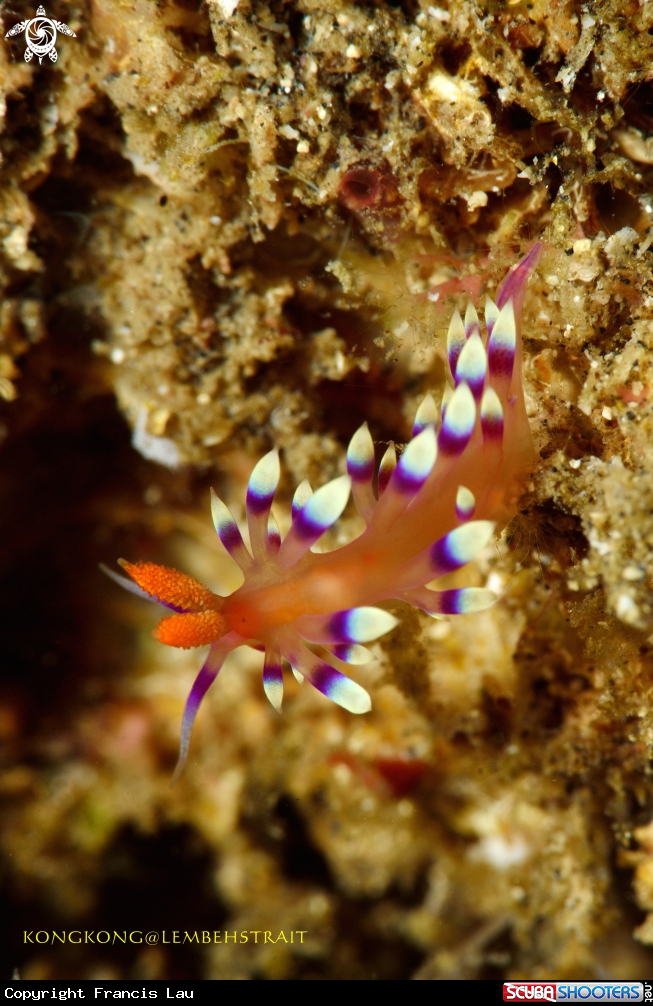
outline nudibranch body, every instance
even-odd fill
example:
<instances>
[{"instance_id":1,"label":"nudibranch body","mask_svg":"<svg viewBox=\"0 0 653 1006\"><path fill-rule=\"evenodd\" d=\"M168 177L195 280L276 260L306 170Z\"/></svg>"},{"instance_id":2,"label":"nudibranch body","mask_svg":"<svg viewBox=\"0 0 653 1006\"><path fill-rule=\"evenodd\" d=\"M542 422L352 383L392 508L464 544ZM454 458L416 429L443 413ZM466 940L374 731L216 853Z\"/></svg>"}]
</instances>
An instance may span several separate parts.
<instances>
[{"instance_id":1,"label":"nudibranch body","mask_svg":"<svg viewBox=\"0 0 653 1006\"><path fill-rule=\"evenodd\" d=\"M485 588L432 589L426 585L468 563L515 513L520 492L535 460L523 394L520 316L526 281L539 256L539 244L504 279L495 303L488 298L485 314L487 337L471 304L463 320L456 310L449 329L447 351L453 385L443 401L441 421L430 394L416 413L413 437L397 461L393 447L387 451L378 469L376 493L374 447L366 423L354 435L347 451L347 473L313 492L305 481L294 495L292 525L282 542L271 508L280 475L278 452L272 451L258 462L248 484L246 511L251 553L227 507L212 492L212 516L220 540L244 573L244 584L228 597L218 596L186 574L150 563L120 563L132 579L110 573L121 585L174 611L159 624L154 636L170 646L189 647L210 644L209 654L193 685L183 715L178 772L187 755L192 725L202 699L231 651L244 644L264 650L263 687L272 705L280 711L283 692L282 658L290 664L294 674L352 713L365 713L372 707L368 693L338 668L346 664L364 663L372 657L361 644L374 640L397 625L396 618L374 605L392 599L401 599L433 615L470 613L489 606L496 597ZM357 539L329 553L314 553L310 548L344 511L350 492L367 528ZM314 654L305 643L321 644L325 657Z\"/></svg>"}]
</instances>

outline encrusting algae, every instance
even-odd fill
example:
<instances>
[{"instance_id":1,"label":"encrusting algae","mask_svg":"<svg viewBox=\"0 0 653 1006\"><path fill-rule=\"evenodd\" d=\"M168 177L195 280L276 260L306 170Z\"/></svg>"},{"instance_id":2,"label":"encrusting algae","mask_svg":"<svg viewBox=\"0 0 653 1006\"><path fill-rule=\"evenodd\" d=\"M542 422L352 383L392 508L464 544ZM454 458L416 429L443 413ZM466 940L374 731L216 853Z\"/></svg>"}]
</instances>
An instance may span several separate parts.
<instances>
[{"instance_id":1,"label":"encrusting algae","mask_svg":"<svg viewBox=\"0 0 653 1006\"><path fill-rule=\"evenodd\" d=\"M257 0L56 2L46 12L76 33L59 41L56 65L25 64L23 38L3 36L36 8L20 0L2 14L0 172L0 439L3 684L0 690L0 844L8 887L7 975L18 965L22 978L202 978L220 980L628 979L650 975L651 909L653 540L653 268L652 4L615 0L494 4L449 0L443 5ZM407 444L394 473L437 435L438 459L394 524L403 537L383 555L388 581L377 596L345 574L341 599L299 612L292 589L287 621L248 627L243 637L267 646L267 695L281 700L279 625L291 625L311 645L290 662L311 674L318 660L372 697L371 712L356 717L287 674L282 717L260 688L261 653L239 646L204 697L184 772L171 789L183 705L197 671L196 653L153 641L148 607L118 594L96 571L122 554L144 588L178 607L156 632L166 643L222 645L233 598L261 596L252 575L293 583L355 554L393 498L393 445ZM542 250L524 299L518 428L523 431L513 489L500 475L501 513L483 496L488 462L466 464L480 450L484 392L493 384L491 355L472 311L445 336L452 310L502 301L498 283L538 240ZM425 595L426 576L397 587L396 572L434 543L483 520L503 533ZM311 504L335 480L345 496L348 471L356 502L295 565L280 566ZM198 932L200 941L152 946L22 942L22 931L125 930ZM476 422L466 449L446 454L443 437L461 348ZM266 457L267 489L277 480L271 448L282 452L273 526L250 500L252 564L232 532L250 522L244 502L255 459ZM332 614L379 605L391 630L363 644L349 615L333 630ZM433 619L422 610L480 597L500 600L472 614ZM209 483L220 492L213 516L248 570L240 574L207 521ZM271 932L276 942L202 943L203 932ZM443 422L427 399L447 387ZM443 506L430 527L431 486ZM507 444L508 401L497 385ZM365 646L375 660L347 665ZM276 938L305 930L301 944Z\"/></svg>"}]
</instances>

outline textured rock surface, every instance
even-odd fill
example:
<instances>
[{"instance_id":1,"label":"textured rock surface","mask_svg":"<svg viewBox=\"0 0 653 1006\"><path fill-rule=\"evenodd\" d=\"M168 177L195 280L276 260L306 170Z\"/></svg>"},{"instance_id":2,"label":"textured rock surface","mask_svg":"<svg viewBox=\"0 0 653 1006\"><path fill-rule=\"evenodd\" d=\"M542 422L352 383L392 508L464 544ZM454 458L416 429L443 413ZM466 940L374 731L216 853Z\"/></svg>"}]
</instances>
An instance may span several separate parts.
<instances>
[{"instance_id":1,"label":"textured rock surface","mask_svg":"<svg viewBox=\"0 0 653 1006\"><path fill-rule=\"evenodd\" d=\"M653 89L650 80L653 12L635 2L482 4L237 3L97 0L48 8L77 33L59 40L56 65L24 64L21 35L0 47L3 120L0 138L0 344L3 682L0 697L3 813L0 842L5 860L8 973L18 964L24 977L203 977L217 979L641 978L651 971L651 787L653 633L652 354ZM291 490L307 474L317 486L342 469L346 441L364 418L380 447L405 440L423 391L444 388L442 335L454 304L483 297L537 236L546 246L524 308L526 379L533 432L541 457L514 524L460 579L504 590L490 612L441 623L398 607L401 623L359 675L375 700L370 716L353 718L291 680L282 718L263 699L257 654L232 657L198 720L187 774L170 790L181 708L200 655L166 650L151 639L152 612L100 580L95 563L124 556L169 562L225 592L236 583L208 521L208 484L213 481L240 516L247 472L270 444L282 447L286 477L277 515L282 526ZM306 932L305 941L159 947L24 946L22 928ZM4 31L33 12L22 0L3 13ZM336 534L357 532L350 515Z\"/></svg>"}]
</instances>

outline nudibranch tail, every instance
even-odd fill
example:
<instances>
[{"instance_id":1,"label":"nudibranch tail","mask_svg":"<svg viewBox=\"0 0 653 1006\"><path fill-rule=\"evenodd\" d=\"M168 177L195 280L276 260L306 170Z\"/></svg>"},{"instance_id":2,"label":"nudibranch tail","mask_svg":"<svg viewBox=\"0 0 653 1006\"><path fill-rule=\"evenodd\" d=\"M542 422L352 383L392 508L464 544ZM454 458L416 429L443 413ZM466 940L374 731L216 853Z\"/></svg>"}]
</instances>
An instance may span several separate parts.
<instances>
[{"instance_id":1,"label":"nudibranch tail","mask_svg":"<svg viewBox=\"0 0 653 1006\"><path fill-rule=\"evenodd\" d=\"M470 304L463 320L456 309L448 329L447 349L450 374L439 413L431 394L426 395L416 413L412 438L398 459L393 444L388 447L375 475L375 446L366 423L353 435L347 453L347 473L314 491L306 480L299 485L292 500L292 523L283 541L271 508L280 479L279 453L271 451L255 465L247 488L246 511L250 550L227 506L211 490L211 511L218 538L245 575L243 585L227 597L220 597L186 574L150 563L121 563L131 580L107 569L108 576L134 594L173 610L154 631L157 640L180 648L209 644L208 656L193 685L184 710L176 779L187 757L192 727L201 702L230 652L243 644L264 651L263 690L275 710L282 710L284 659L300 684L307 680L321 693L352 714L366 713L372 707L368 692L338 668L368 662L373 656L364 645L395 629L397 618L376 605L399 598L437 618L472 614L494 604L495 594L482 586L433 589L428 584L470 563L515 513L520 492L535 460L521 382L521 344L520 315L526 281L539 256L539 244L502 282L495 302L486 298L484 339L476 310ZM359 537L328 553L310 549L343 512L351 491L366 528Z\"/></svg>"},{"instance_id":2,"label":"nudibranch tail","mask_svg":"<svg viewBox=\"0 0 653 1006\"><path fill-rule=\"evenodd\" d=\"M512 301L516 316L520 317L528 277L536 266L542 251L542 242L536 242L528 254L511 269L498 288L496 302L498 308L502 308L508 301Z\"/></svg>"}]
</instances>

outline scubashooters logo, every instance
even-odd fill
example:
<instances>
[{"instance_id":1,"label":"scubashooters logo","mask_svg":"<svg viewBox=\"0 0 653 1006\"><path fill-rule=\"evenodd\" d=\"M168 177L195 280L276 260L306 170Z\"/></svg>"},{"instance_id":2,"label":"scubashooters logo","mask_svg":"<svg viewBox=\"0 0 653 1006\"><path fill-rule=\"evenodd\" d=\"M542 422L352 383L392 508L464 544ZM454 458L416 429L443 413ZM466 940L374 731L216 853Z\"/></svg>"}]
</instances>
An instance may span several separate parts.
<instances>
[{"instance_id":1,"label":"scubashooters logo","mask_svg":"<svg viewBox=\"0 0 653 1006\"><path fill-rule=\"evenodd\" d=\"M30 62L36 54L41 65L44 56L48 55L53 64L57 59L57 52L55 46L58 32L70 36L76 37L75 33L64 23L48 18L44 6L39 6L33 19L20 22L8 31L5 38L9 38L17 35L24 31L27 48L24 54L25 61Z\"/></svg>"},{"instance_id":2,"label":"scubashooters logo","mask_svg":"<svg viewBox=\"0 0 653 1006\"><path fill-rule=\"evenodd\" d=\"M512 1001L557 1002L599 1002L619 1000L621 1003L625 1000L637 1002L645 999L642 981L626 983L611 981L605 982L543 982L539 983L523 982L503 982L503 1000L508 1002Z\"/></svg>"}]
</instances>

